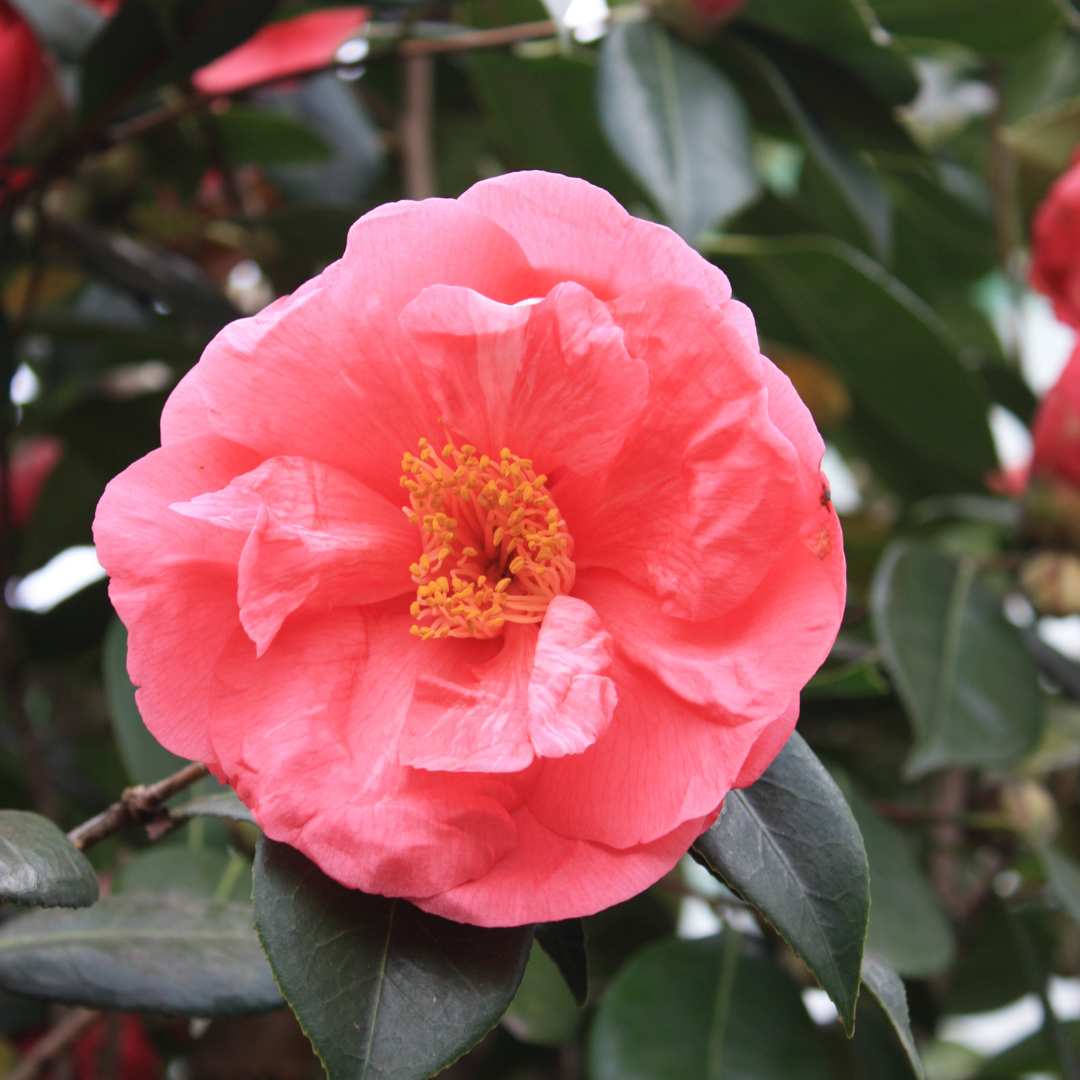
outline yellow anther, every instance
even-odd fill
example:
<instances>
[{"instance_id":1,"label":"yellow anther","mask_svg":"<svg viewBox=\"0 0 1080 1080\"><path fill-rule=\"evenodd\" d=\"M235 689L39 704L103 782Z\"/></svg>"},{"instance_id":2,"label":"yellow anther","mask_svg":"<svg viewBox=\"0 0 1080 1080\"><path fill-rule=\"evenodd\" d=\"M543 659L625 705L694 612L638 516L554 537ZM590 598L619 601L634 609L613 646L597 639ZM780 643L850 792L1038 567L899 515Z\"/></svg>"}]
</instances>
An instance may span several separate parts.
<instances>
[{"instance_id":1,"label":"yellow anther","mask_svg":"<svg viewBox=\"0 0 1080 1080\"><path fill-rule=\"evenodd\" d=\"M475 548L471 547L465 547L462 551L462 555L468 557L473 558L477 558L479 553Z\"/></svg>"},{"instance_id":2,"label":"yellow anther","mask_svg":"<svg viewBox=\"0 0 1080 1080\"><path fill-rule=\"evenodd\" d=\"M493 537L493 542L496 549L500 546L505 535L505 528L500 527L495 530Z\"/></svg>"},{"instance_id":3,"label":"yellow anther","mask_svg":"<svg viewBox=\"0 0 1080 1080\"><path fill-rule=\"evenodd\" d=\"M504 578L499 581L495 587L495 592L498 594L504 594L511 584L511 579L507 578Z\"/></svg>"},{"instance_id":4,"label":"yellow anther","mask_svg":"<svg viewBox=\"0 0 1080 1080\"><path fill-rule=\"evenodd\" d=\"M511 452L508 448L504 447L500 452L500 456L503 461L508 461L512 456Z\"/></svg>"},{"instance_id":5,"label":"yellow anther","mask_svg":"<svg viewBox=\"0 0 1080 1080\"><path fill-rule=\"evenodd\" d=\"M526 563L526 559L522 556L519 556L510 562L509 568L512 574L518 574L524 567Z\"/></svg>"}]
</instances>

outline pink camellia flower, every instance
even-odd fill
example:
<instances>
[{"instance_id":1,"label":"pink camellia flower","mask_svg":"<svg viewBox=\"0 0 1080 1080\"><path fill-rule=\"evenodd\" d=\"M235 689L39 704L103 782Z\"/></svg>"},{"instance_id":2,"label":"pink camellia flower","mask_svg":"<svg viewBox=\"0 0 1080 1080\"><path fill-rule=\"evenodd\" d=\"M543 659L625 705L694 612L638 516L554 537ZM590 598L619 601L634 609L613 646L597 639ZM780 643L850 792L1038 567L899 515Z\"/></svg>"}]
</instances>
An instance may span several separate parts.
<instances>
[{"instance_id":1,"label":"pink camellia flower","mask_svg":"<svg viewBox=\"0 0 1080 1080\"><path fill-rule=\"evenodd\" d=\"M162 446L112 481L100 504L94 533L116 608L129 630L129 669L147 726L172 751L203 762L237 790L269 837L295 845L343 885L409 899L428 911L479 925L512 925L585 915L632 896L664 875L715 817L727 791L755 780L787 740L798 716L799 691L830 650L844 606L845 570L840 529L819 466L824 444L787 378L759 353L753 319L720 273L665 227L632 218L608 195L582 181L543 173L516 173L479 183L458 199L385 204L353 225L344 257L291 295L222 331L171 395L162 419Z\"/></svg>"},{"instance_id":2,"label":"pink camellia flower","mask_svg":"<svg viewBox=\"0 0 1080 1080\"><path fill-rule=\"evenodd\" d=\"M0 0L0 158L4 157L14 144L42 86L46 70L41 48L32 30L20 13L5 0Z\"/></svg>"},{"instance_id":3,"label":"pink camellia flower","mask_svg":"<svg viewBox=\"0 0 1080 1080\"><path fill-rule=\"evenodd\" d=\"M1080 248L1080 153L1067 171L1057 179L1035 216L1032 227L1032 263L1030 276L1033 286L1043 292L1052 300L1057 318L1080 329L1080 258L1076 255Z\"/></svg>"}]
</instances>

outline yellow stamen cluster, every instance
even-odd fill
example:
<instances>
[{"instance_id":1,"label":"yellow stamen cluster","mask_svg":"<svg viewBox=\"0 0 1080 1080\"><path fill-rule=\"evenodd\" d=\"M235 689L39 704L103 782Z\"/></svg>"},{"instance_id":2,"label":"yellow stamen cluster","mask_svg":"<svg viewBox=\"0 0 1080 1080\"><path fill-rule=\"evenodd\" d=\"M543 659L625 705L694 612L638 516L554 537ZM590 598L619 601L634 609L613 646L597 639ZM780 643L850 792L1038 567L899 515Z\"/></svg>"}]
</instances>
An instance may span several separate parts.
<instances>
[{"instance_id":1,"label":"yellow stamen cluster","mask_svg":"<svg viewBox=\"0 0 1080 1080\"><path fill-rule=\"evenodd\" d=\"M409 492L409 505L403 510L422 533L423 553L410 569L418 594L410 609L417 622L411 632L424 640L451 636L489 638L499 635L507 622L539 623L554 596L568 593L574 582L573 542L545 486L547 477L535 473L532 462L503 449L497 461L478 453L475 446L447 443L440 454L423 438L419 439L419 454L404 453L401 485Z\"/></svg>"}]
</instances>

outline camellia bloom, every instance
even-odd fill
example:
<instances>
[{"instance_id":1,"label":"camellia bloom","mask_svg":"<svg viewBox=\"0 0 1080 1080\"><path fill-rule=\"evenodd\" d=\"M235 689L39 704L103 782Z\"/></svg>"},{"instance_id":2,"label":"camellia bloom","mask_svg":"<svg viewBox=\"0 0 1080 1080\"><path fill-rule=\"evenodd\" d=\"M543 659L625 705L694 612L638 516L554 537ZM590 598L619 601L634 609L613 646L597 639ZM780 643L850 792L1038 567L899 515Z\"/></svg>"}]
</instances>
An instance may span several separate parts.
<instances>
[{"instance_id":1,"label":"camellia bloom","mask_svg":"<svg viewBox=\"0 0 1080 1080\"><path fill-rule=\"evenodd\" d=\"M844 605L845 572L840 529L819 466L824 444L787 378L760 354L751 312L732 299L727 279L666 228L630 217L609 195L579 180L522 172L482 182L458 198L381 206L353 225L344 257L292 295L223 330L169 398L162 420L162 447L112 481L99 507L94 533L116 608L129 630L129 669L147 725L171 751L206 763L236 790L269 836L297 847L343 885L410 899L425 910L479 925L511 925L585 915L630 897L662 877L714 819L728 790L754 781L791 735L800 689L830 651Z\"/></svg>"},{"instance_id":2,"label":"camellia bloom","mask_svg":"<svg viewBox=\"0 0 1080 1080\"><path fill-rule=\"evenodd\" d=\"M0 158L7 154L15 142L21 128L37 98L45 76L45 65L40 46L30 27L20 13L5 0L0 0Z\"/></svg>"},{"instance_id":3,"label":"camellia bloom","mask_svg":"<svg viewBox=\"0 0 1080 1080\"><path fill-rule=\"evenodd\" d=\"M1042 476L1061 480L1080 490L1080 347L1072 355L1057 382L1047 393L1040 404L1032 425L1033 453L1030 471L1032 476Z\"/></svg>"},{"instance_id":4,"label":"camellia bloom","mask_svg":"<svg viewBox=\"0 0 1080 1080\"><path fill-rule=\"evenodd\" d=\"M1057 318L1080 329L1080 259L1076 256L1080 247L1080 154L1064 174L1056 180L1034 218L1032 228L1032 254L1031 279L1033 286L1043 292L1052 300Z\"/></svg>"}]
</instances>

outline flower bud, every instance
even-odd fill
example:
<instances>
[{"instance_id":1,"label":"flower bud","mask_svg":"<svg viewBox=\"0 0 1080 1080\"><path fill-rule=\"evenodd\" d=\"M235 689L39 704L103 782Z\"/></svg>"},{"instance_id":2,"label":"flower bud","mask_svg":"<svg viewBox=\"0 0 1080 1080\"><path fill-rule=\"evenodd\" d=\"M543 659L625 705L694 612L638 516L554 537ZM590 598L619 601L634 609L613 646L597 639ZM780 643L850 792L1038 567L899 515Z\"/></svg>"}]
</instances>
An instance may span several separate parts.
<instances>
[{"instance_id":1,"label":"flower bud","mask_svg":"<svg viewBox=\"0 0 1080 1080\"><path fill-rule=\"evenodd\" d=\"M43 81L46 69L40 46L27 22L6 0L0 0L0 158L4 157L14 144L36 100Z\"/></svg>"},{"instance_id":2,"label":"flower bud","mask_svg":"<svg viewBox=\"0 0 1080 1080\"><path fill-rule=\"evenodd\" d=\"M1024 563L1020 572L1020 583L1023 590L1036 609L1043 614L1062 616L1080 613L1080 559L1076 555L1055 552L1038 554Z\"/></svg>"},{"instance_id":3,"label":"flower bud","mask_svg":"<svg viewBox=\"0 0 1080 1080\"><path fill-rule=\"evenodd\" d=\"M1004 784L1000 792L1001 806L1013 829L1024 839L1034 846L1044 846L1052 840L1060 829L1060 819L1053 797L1043 785L1031 779L1017 779Z\"/></svg>"}]
</instances>

